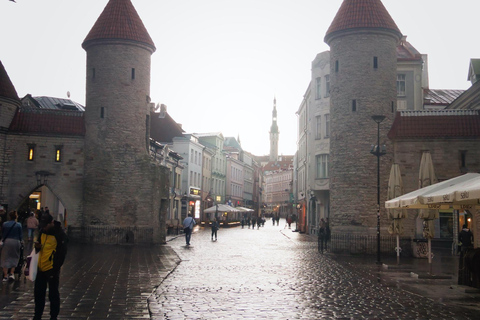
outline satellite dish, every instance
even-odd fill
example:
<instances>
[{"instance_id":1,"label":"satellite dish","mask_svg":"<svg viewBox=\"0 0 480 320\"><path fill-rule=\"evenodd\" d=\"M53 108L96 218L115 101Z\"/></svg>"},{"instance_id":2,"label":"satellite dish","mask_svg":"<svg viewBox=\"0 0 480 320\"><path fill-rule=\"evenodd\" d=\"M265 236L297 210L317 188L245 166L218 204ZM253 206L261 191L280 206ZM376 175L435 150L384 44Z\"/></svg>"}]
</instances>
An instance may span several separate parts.
<instances>
[{"instance_id":1,"label":"satellite dish","mask_svg":"<svg viewBox=\"0 0 480 320\"><path fill-rule=\"evenodd\" d=\"M70 98L70 91L67 91L67 97Z\"/></svg>"}]
</instances>

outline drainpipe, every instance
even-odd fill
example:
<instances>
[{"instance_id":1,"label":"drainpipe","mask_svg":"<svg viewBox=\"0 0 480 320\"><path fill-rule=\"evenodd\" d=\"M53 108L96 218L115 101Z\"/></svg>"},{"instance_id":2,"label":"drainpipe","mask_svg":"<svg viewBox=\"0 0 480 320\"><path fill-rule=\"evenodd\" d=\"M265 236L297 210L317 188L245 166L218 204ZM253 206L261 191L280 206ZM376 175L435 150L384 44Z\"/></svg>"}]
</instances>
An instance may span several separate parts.
<instances>
[{"instance_id":1,"label":"drainpipe","mask_svg":"<svg viewBox=\"0 0 480 320\"><path fill-rule=\"evenodd\" d=\"M175 212L175 207L176 201L175 203L176 193L175 191L176 187L176 168L177 168L179 164L179 160L178 158L174 161L176 161L176 163L173 168L173 180L172 195L173 193L172 202L172 210L174 214L178 213L178 211Z\"/></svg>"}]
</instances>

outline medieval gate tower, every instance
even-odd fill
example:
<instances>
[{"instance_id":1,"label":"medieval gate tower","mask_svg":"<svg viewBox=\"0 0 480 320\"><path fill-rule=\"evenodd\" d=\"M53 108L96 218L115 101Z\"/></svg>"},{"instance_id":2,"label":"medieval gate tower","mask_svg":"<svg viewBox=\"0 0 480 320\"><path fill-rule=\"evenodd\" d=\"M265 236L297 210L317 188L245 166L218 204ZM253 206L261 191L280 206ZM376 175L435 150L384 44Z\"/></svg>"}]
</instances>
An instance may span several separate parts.
<instances>
[{"instance_id":1,"label":"medieval gate tower","mask_svg":"<svg viewBox=\"0 0 480 320\"><path fill-rule=\"evenodd\" d=\"M393 152L388 143L387 134L392 124L396 107L396 69L397 65L396 46L401 37L400 31L380 0L344 0L325 36L325 42L330 46L331 110L330 169L330 200L331 220L337 232L348 233L374 234L377 216L377 158L370 153L371 145L377 145L377 124L371 117L375 115L386 116L380 124L380 145L386 144L387 154L380 159L380 199L385 201L387 180ZM386 216L382 208L382 219Z\"/></svg>"},{"instance_id":2,"label":"medieval gate tower","mask_svg":"<svg viewBox=\"0 0 480 320\"><path fill-rule=\"evenodd\" d=\"M110 0L82 44L87 54L86 88L84 217L83 225L90 228L103 227L102 232L93 231L89 237L95 242L103 242L102 238L108 226L125 233L122 237L128 242L137 242L141 236L144 242L159 242L158 233L161 224L160 199L163 191L161 168L149 159L150 116L151 106L149 97L151 56L155 50L155 46L140 18L129 0ZM137 228L136 234L128 228Z\"/></svg>"}]
</instances>

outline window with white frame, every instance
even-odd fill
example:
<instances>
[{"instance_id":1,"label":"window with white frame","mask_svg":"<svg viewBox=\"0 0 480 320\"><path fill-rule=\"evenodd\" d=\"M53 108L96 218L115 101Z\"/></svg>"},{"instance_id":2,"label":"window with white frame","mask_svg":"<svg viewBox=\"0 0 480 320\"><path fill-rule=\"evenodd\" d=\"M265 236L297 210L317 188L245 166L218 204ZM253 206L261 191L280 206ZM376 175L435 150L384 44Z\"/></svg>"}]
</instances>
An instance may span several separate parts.
<instances>
[{"instance_id":1,"label":"window with white frame","mask_svg":"<svg viewBox=\"0 0 480 320\"><path fill-rule=\"evenodd\" d=\"M406 94L406 78L405 74L397 74L397 96L405 96Z\"/></svg>"},{"instance_id":2,"label":"window with white frame","mask_svg":"<svg viewBox=\"0 0 480 320\"><path fill-rule=\"evenodd\" d=\"M316 178L328 178L328 154L319 154L321 155L316 155Z\"/></svg>"},{"instance_id":3,"label":"window with white frame","mask_svg":"<svg viewBox=\"0 0 480 320\"><path fill-rule=\"evenodd\" d=\"M321 79L322 78L318 77L316 79L316 99L321 99Z\"/></svg>"},{"instance_id":4,"label":"window with white frame","mask_svg":"<svg viewBox=\"0 0 480 320\"><path fill-rule=\"evenodd\" d=\"M329 114L325 114L324 119L325 117L325 136L323 137L328 138L330 135L330 116Z\"/></svg>"},{"instance_id":5,"label":"window with white frame","mask_svg":"<svg viewBox=\"0 0 480 320\"><path fill-rule=\"evenodd\" d=\"M325 97L329 97L330 95L330 80L329 75L325 75Z\"/></svg>"},{"instance_id":6,"label":"window with white frame","mask_svg":"<svg viewBox=\"0 0 480 320\"><path fill-rule=\"evenodd\" d=\"M316 126L315 135L315 139L320 139L322 138L321 131L321 116L316 116Z\"/></svg>"}]
</instances>

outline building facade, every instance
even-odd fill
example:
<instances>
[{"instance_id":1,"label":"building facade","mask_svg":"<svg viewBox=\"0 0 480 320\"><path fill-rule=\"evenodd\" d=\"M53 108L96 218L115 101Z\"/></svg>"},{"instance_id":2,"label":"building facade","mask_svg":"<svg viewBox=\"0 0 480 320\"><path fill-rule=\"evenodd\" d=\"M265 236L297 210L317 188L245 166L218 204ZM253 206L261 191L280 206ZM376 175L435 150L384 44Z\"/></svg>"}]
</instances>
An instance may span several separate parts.
<instances>
[{"instance_id":1,"label":"building facade","mask_svg":"<svg viewBox=\"0 0 480 320\"><path fill-rule=\"evenodd\" d=\"M478 172L478 165L476 160L478 108L478 82L473 81L469 90L437 90L428 88L428 57L418 52L401 34L395 23L379 0L364 1L344 0L324 38L332 50L318 54L312 64L312 78L297 112L298 122L298 147L295 159L294 189L299 217L299 231L315 233L320 217L330 218L333 234L353 234L367 238L378 234L387 235L391 222L387 217L384 206L390 169L394 163L401 169L405 193L417 189L420 161L425 152L431 153L439 182L467 172ZM459 226L470 217L472 230L478 228L476 211L450 209L439 213L440 218L434 221L436 238L440 241L455 241ZM410 210L406 220L404 237L422 238L422 219L418 218L418 210ZM375 145L385 146L386 154L380 152L376 158ZM474 68L470 62L469 79L476 79ZM373 252L372 248L362 247L363 252Z\"/></svg>"},{"instance_id":2,"label":"building facade","mask_svg":"<svg viewBox=\"0 0 480 320\"><path fill-rule=\"evenodd\" d=\"M226 199L226 174L227 176L226 167L226 155L223 149L225 139L222 133L218 132L214 133L199 133L195 134L199 137L199 142L203 145L215 151L212 160L212 169L211 173L212 177L211 186L212 191L211 194L214 203L225 203Z\"/></svg>"},{"instance_id":3,"label":"building facade","mask_svg":"<svg viewBox=\"0 0 480 320\"><path fill-rule=\"evenodd\" d=\"M82 44L87 54L86 83L86 105L85 112L71 110L75 105L62 104L59 110L46 110L35 105L28 105L29 97L25 100L26 105L22 106L3 66L0 86L3 102L0 107L3 144L1 158L1 194L3 206L8 210L19 209L25 204L30 207L31 195L37 195L39 199L53 204L53 213L57 218L61 218L72 240L97 243L163 243L165 239L165 217L168 210L169 186L169 170L152 158L150 152L150 115L153 107L149 100L151 55L155 52L155 46L136 11L130 1L109 1Z\"/></svg>"},{"instance_id":4,"label":"building facade","mask_svg":"<svg viewBox=\"0 0 480 320\"><path fill-rule=\"evenodd\" d=\"M180 162L184 169L183 169L181 177L181 213L180 220L182 221L190 214L196 219L201 219L202 201L202 189L203 171L202 167L203 153L204 146L198 142L198 137L194 134L185 134L181 137L177 137L173 138L173 143L171 148L177 152L183 159Z\"/></svg>"}]
</instances>

